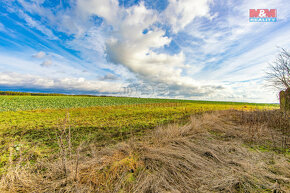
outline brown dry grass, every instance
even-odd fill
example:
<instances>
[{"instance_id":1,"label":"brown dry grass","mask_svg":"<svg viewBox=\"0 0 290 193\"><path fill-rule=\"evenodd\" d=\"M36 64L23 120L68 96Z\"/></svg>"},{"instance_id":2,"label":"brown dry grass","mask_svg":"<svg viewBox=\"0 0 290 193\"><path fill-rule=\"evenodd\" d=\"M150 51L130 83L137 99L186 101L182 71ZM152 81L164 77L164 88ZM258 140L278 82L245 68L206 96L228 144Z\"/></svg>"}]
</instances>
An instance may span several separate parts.
<instances>
[{"instance_id":1,"label":"brown dry grass","mask_svg":"<svg viewBox=\"0 0 290 193\"><path fill-rule=\"evenodd\" d=\"M223 111L191 117L189 123L183 126L174 124L157 128L150 134L141 139L132 139L114 146L96 150L93 145L80 147L78 152L71 159L64 159L60 157L58 161L44 160L32 166L25 166L11 167L6 174L1 177L0 186L0 192L138 192L290 192L289 137L289 118L281 117L278 112L253 112ZM260 146L270 147L261 152ZM65 160L65 171L63 164Z\"/></svg>"}]
</instances>

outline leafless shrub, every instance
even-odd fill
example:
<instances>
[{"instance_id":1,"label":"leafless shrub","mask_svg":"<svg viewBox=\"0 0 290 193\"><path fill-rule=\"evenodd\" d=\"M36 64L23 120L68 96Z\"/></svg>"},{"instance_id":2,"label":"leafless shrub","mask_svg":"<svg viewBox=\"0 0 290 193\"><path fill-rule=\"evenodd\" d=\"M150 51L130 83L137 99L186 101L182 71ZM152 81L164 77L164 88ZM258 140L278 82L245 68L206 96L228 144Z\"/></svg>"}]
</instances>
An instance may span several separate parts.
<instances>
[{"instance_id":1,"label":"leafless shrub","mask_svg":"<svg viewBox=\"0 0 290 193\"><path fill-rule=\"evenodd\" d=\"M68 155L70 159L72 154L71 135L71 127L69 121L69 114L67 111L66 116L62 123L58 125L58 132L56 133L57 143L58 143L61 162L63 172L66 177L67 171L67 161Z\"/></svg>"},{"instance_id":2,"label":"leafless shrub","mask_svg":"<svg viewBox=\"0 0 290 193\"><path fill-rule=\"evenodd\" d=\"M278 56L274 62L270 64L269 69L269 70L267 73L267 80L270 86L274 87L280 90L285 90L290 87L290 53L284 49L282 47L281 51Z\"/></svg>"}]
</instances>

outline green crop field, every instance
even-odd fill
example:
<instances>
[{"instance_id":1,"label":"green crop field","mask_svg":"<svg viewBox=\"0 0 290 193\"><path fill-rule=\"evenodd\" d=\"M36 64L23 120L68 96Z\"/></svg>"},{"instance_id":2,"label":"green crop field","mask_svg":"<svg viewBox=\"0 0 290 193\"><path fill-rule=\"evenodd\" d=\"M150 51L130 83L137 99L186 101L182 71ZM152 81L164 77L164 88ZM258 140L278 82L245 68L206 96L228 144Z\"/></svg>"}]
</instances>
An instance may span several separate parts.
<instances>
[{"instance_id":1,"label":"green crop field","mask_svg":"<svg viewBox=\"0 0 290 193\"><path fill-rule=\"evenodd\" d=\"M0 168L5 168L9 162L16 162L20 159L26 159L32 162L40 157L45 157L53 154L58 151L58 144L57 140L60 134L67 134L68 128L71 137L73 148L84 142L88 144L93 143L98 146L109 144L124 140L133 135L138 136L142 135L150 129L162 124L183 120L190 115L203 112L210 111L233 109L240 109L244 110L261 109L277 108L277 105L217 102L161 99L126 98L124 97L97 97L75 96L0 96Z\"/></svg>"},{"instance_id":2,"label":"green crop field","mask_svg":"<svg viewBox=\"0 0 290 193\"><path fill-rule=\"evenodd\" d=\"M209 104L216 104L239 105L245 105L243 104L258 106L270 106L267 104L241 103L229 102L203 101L186 100L166 99L142 98L115 97L98 97L76 96L22 96L0 95L0 111L14 111L25 110L48 109L71 108L84 107L103 106L122 105L137 104L160 103L186 103ZM269 105L271 106L276 106L278 105Z\"/></svg>"}]
</instances>

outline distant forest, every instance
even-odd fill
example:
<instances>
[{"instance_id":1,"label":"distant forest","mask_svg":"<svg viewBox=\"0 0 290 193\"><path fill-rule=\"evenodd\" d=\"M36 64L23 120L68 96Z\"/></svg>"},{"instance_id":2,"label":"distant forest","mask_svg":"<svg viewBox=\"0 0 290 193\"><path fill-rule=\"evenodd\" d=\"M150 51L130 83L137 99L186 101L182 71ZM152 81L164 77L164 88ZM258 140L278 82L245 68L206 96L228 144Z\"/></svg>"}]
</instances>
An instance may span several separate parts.
<instances>
[{"instance_id":1,"label":"distant forest","mask_svg":"<svg viewBox=\"0 0 290 193\"><path fill-rule=\"evenodd\" d=\"M86 95L70 95L66 94L50 93L36 93L22 92L6 91L0 91L0 95L11 95L26 96L80 96L95 97L105 97L107 96L102 96Z\"/></svg>"},{"instance_id":2,"label":"distant forest","mask_svg":"<svg viewBox=\"0 0 290 193\"><path fill-rule=\"evenodd\" d=\"M49 93L34 93L22 92L6 91L0 91L0 95L16 95L31 96L66 96L65 94Z\"/></svg>"}]
</instances>

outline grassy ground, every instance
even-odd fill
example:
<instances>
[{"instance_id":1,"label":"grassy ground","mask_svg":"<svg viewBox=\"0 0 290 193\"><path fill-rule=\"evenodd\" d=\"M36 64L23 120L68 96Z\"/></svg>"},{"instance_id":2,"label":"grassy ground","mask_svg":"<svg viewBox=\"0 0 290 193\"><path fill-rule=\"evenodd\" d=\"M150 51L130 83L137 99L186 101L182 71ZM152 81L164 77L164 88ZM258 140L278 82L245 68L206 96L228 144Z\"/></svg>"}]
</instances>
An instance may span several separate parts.
<instances>
[{"instance_id":1,"label":"grassy ground","mask_svg":"<svg viewBox=\"0 0 290 193\"><path fill-rule=\"evenodd\" d=\"M34 162L39 158L47 157L58 151L59 145L57 139L69 131L72 148L77 146L83 142L90 143L100 146L111 144L124 140L133 135L143 135L147 131L159 125L181 120L192 114L202 113L208 111L213 111L231 109L240 109L247 110L271 108L275 108L275 106L266 106L249 104L229 103L211 103L207 102L201 103L194 102L190 103L165 103L167 100L162 103L135 104L127 105L101 106L80 108L58 109L46 109L23 111L8 111L0 112L0 163L1 172L6 172L6 167L11 161L16 162L20 159ZM29 106L30 103L23 100L22 103ZM100 98L105 101L110 98ZM113 98L117 100L124 100L121 98ZM17 149L21 149L21 156ZM50 100L55 100L54 95ZM148 99L148 101L152 102L153 99ZM65 100L71 98L66 96ZM77 100L83 97L76 97ZM9 106L9 102L4 104ZM27 96L18 96L22 98ZM82 100L87 99L85 96ZM125 100L132 100L127 98Z\"/></svg>"},{"instance_id":2,"label":"grassy ground","mask_svg":"<svg viewBox=\"0 0 290 193\"><path fill-rule=\"evenodd\" d=\"M140 137L132 137L128 140L112 146L107 146L101 149L97 148L95 144L88 145L84 144L78 147L76 152L71 154L69 140L68 133L59 139L59 153L57 159L42 159L31 165L22 165L19 159L16 166L11 165L6 173L0 177L0 192L241 192L290 192L290 165L289 142L290 124L288 116L278 111L247 111L225 110L191 116L186 125L170 124L166 126L161 126Z\"/></svg>"}]
</instances>

